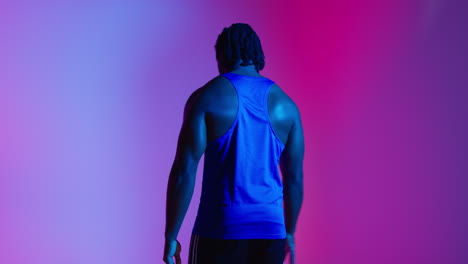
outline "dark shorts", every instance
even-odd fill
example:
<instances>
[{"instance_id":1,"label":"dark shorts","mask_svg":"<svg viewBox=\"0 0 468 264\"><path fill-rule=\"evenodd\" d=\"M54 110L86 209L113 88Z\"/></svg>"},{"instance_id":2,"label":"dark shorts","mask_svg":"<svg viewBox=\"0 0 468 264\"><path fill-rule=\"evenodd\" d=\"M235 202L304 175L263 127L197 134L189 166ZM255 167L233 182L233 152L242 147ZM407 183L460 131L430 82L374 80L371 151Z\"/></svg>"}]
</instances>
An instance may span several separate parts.
<instances>
[{"instance_id":1,"label":"dark shorts","mask_svg":"<svg viewBox=\"0 0 468 264\"><path fill-rule=\"evenodd\" d=\"M286 239L233 239L225 240L205 238L195 235L191 236L189 258L188 264L255 264L282 264L285 257L285 251Z\"/></svg>"}]
</instances>

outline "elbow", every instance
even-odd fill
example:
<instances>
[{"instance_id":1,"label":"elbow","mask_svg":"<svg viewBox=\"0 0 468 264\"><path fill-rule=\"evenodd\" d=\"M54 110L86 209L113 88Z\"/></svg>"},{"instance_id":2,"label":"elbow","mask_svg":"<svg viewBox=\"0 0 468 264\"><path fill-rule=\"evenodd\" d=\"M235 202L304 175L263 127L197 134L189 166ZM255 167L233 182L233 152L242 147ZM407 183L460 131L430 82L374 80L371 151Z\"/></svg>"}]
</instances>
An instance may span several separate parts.
<instances>
[{"instance_id":1,"label":"elbow","mask_svg":"<svg viewBox=\"0 0 468 264\"><path fill-rule=\"evenodd\" d=\"M303 172L301 171L295 171L287 174L285 178L284 176L284 185L289 186L303 186Z\"/></svg>"},{"instance_id":2,"label":"elbow","mask_svg":"<svg viewBox=\"0 0 468 264\"><path fill-rule=\"evenodd\" d=\"M291 194L303 196L304 183L303 180L302 173L297 173L299 174L291 174L286 177L285 178L283 182L284 192L287 195Z\"/></svg>"},{"instance_id":3,"label":"elbow","mask_svg":"<svg viewBox=\"0 0 468 264\"><path fill-rule=\"evenodd\" d=\"M304 187L303 188L303 183L302 179L290 179L288 180L287 180L283 183L284 187L283 186L284 194L288 196L291 194L297 196L297 195L302 196Z\"/></svg>"},{"instance_id":4,"label":"elbow","mask_svg":"<svg viewBox=\"0 0 468 264\"><path fill-rule=\"evenodd\" d=\"M191 186L195 184L195 176L196 172L182 171L180 172L175 174L174 182L175 186Z\"/></svg>"},{"instance_id":5,"label":"elbow","mask_svg":"<svg viewBox=\"0 0 468 264\"><path fill-rule=\"evenodd\" d=\"M194 186L195 184L195 176L193 175L181 175L176 182L177 182L177 185L182 186Z\"/></svg>"},{"instance_id":6,"label":"elbow","mask_svg":"<svg viewBox=\"0 0 468 264\"><path fill-rule=\"evenodd\" d=\"M185 186L192 186L196 183L195 182L196 171L185 169L174 167L171 171L171 173L169 183L173 188L179 188Z\"/></svg>"}]
</instances>

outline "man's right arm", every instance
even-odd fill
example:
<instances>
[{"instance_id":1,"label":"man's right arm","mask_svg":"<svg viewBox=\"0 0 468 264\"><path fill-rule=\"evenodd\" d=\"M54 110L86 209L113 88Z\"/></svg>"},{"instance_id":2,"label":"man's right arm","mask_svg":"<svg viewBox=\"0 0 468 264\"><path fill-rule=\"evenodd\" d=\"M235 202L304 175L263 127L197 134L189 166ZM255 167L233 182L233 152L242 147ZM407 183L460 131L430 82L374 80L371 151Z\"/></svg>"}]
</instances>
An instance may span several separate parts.
<instances>
[{"instance_id":1,"label":"man's right arm","mask_svg":"<svg viewBox=\"0 0 468 264\"><path fill-rule=\"evenodd\" d=\"M292 102L290 112L293 120L286 144L280 159L280 167L283 177L283 187L285 216L286 232L291 235L293 235L296 229L296 225L303 199L303 168L304 146L304 137L301 119L299 111L296 105Z\"/></svg>"}]
</instances>

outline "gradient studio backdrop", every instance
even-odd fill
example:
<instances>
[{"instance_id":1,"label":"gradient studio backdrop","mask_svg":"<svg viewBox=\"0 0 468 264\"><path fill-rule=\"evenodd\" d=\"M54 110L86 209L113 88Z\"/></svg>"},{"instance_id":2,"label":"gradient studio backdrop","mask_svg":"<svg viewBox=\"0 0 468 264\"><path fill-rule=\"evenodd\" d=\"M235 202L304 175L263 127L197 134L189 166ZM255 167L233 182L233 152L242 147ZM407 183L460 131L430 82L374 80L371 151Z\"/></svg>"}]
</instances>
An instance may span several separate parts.
<instances>
[{"instance_id":1,"label":"gradient studio backdrop","mask_svg":"<svg viewBox=\"0 0 468 264\"><path fill-rule=\"evenodd\" d=\"M214 48L216 38L223 28L235 22L250 22L261 38L266 56L265 75L275 80L297 103L301 111L306 135L305 198L296 236L298 263L335 264L457 264L468 263L467 198L467 103L468 7L465 1L426 0L344 1L186 1L13 1L1 3L0 84L0 264L145 264L162 263L165 196L166 184L175 149L184 104L190 93L217 75ZM194 196L179 237L183 245L183 261L187 259L189 240L200 193L201 162Z\"/></svg>"}]
</instances>

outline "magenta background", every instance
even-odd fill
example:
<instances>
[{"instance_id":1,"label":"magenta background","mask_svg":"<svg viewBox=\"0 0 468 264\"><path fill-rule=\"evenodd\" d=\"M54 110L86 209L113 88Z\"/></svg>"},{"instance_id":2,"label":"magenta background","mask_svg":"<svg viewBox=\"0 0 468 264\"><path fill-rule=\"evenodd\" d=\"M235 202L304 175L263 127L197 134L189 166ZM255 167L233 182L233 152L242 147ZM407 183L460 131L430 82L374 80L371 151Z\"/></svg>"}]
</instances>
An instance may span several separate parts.
<instances>
[{"instance_id":1,"label":"magenta background","mask_svg":"<svg viewBox=\"0 0 468 264\"><path fill-rule=\"evenodd\" d=\"M298 263L335 264L387 264L468 263L467 157L468 5L463 1L422 0L418 1L213 1L31 1L1 2L0 17L0 123L0 263L23 264L128 264L162 263L165 195L166 183L173 156L184 103L190 93L217 75L213 44L222 28L236 22L250 23L261 37L266 57L265 75L276 81L297 103L302 113L306 138L305 177L305 198L296 234ZM194 197L179 237L183 245L183 261L187 258L189 238L199 200L201 163Z\"/></svg>"}]
</instances>

